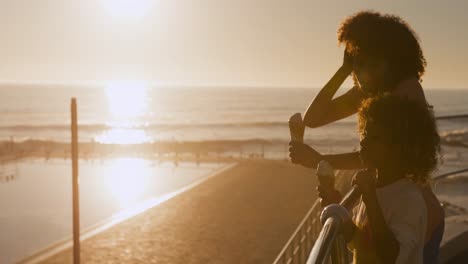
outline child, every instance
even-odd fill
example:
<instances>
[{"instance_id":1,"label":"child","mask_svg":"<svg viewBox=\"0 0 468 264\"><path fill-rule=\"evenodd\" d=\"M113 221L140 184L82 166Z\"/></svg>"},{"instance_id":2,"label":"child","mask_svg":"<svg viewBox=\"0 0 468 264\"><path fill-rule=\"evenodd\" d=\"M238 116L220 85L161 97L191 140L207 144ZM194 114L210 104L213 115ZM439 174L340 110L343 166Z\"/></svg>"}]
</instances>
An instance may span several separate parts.
<instances>
[{"instance_id":1,"label":"child","mask_svg":"<svg viewBox=\"0 0 468 264\"><path fill-rule=\"evenodd\" d=\"M355 217L354 233L350 244L354 250L354 263L423 263L423 249L425 244L427 224L427 208L420 185L426 183L430 173L437 165L439 150L439 137L432 112L427 108L403 98L384 94L365 101L359 111L359 131L361 135L361 159L366 168L375 168L375 173L370 170L359 172L354 179L354 183L360 191L362 195Z\"/></svg>"}]
</instances>

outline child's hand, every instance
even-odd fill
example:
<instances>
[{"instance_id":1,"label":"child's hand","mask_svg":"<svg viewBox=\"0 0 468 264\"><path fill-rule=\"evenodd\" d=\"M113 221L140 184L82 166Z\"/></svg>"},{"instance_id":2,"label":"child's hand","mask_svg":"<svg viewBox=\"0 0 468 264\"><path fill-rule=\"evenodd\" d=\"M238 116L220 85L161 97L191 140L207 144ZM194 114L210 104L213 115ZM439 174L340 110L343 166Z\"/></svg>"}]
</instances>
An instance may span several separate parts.
<instances>
[{"instance_id":1,"label":"child's hand","mask_svg":"<svg viewBox=\"0 0 468 264\"><path fill-rule=\"evenodd\" d=\"M370 194L375 193L376 186L375 179L375 170L362 170L358 172L357 172L352 181L352 185L356 185L356 186L363 196L366 196Z\"/></svg>"},{"instance_id":2,"label":"child's hand","mask_svg":"<svg viewBox=\"0 0 468 264\"><path fill-rule=\"evenodd\" d=\"M341 196L340 192L335 189L330 189L320 185L317 187L318 195L319 199L320 197L320 203L323 208L331 204L338 204L341 200Z\"/></svg>"}]
</instances>

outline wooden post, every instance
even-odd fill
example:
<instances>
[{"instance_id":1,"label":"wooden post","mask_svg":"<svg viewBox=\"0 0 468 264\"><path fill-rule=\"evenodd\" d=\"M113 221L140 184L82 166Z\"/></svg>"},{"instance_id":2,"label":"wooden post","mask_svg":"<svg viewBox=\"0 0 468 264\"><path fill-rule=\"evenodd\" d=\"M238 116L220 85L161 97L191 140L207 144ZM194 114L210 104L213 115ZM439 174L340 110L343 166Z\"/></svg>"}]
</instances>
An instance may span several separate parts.
<instances>
[{"instance_id":1,"label":"wooden post","mask_svg":"<svg viewBox=\"0 0 468 264\"><path fill-rule=\"evenodd\" d=\"M72 180L73 220L73 264L80 264L80 233L79 200L79 192L78 169L78 136L77 113L77 109L76 98L71 98L71 134L72 138L71 143L72 169Z\"/></svg>"}]
</instances>

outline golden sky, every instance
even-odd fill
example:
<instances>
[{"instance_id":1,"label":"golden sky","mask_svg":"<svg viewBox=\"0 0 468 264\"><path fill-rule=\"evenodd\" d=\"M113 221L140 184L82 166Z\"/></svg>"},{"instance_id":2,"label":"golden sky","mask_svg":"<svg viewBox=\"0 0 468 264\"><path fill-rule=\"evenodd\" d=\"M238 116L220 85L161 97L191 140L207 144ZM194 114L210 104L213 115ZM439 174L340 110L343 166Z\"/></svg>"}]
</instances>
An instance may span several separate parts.
<instances>
[{"instance_id":1,"label":"golden sky","mask_svg":"<svg viewBox=\"0 0 468 264\"><path fill-rule=\"evenodd\" d=\"M0 82L23 81L75 82L80 81L137 80L163 84L192 85L220 85L241 86L245 85L318 87L323 85L341 64L342 48L337 46L336 31L341 19L360 10L369 9L399 15L408 22L419 35L428 63L428 68L423 84L426 88L468 88L468 16L464 15L468 7L468 1L440 1L430 0L408 1L369 1L261 0L72 0L0 0Z\"/></svg>"}]
</instances>

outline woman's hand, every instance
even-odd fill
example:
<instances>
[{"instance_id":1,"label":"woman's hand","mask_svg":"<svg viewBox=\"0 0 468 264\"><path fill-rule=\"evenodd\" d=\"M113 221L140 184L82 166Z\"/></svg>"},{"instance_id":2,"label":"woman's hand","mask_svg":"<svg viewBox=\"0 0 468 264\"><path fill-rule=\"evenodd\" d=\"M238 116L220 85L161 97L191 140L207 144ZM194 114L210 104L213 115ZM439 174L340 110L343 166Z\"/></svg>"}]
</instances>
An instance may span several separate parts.
<instances>
[{"instance_id":1,"label":"woman's hand","mask_svg":"<svg viewBox=\"0 0 468 264\"><path fill-rule=\"evenodd\" d=\"M352 89L342 95L335 98L334 97L337 91L353 70L353 65L354 57L345 50L343 60L343 64L336 72L333 76L327 83L318 93L304 114L303 121L306 126L312 128L316 128L347 117L357 112L364 96L360 92L356 93L357 89Z\"/></svg>"},{"instance_id":2,"label":"woman's hand","mask_svg":"<svg viewBox=\"0 0 468 264\"><path fill-rule=\"evenodd\" d=\"M353 57L346 49L344 50L343 63L341 67L349 76L353 70L353 63L354 65L353 58Z\"/></svg>"},{"instance_id":3,"label":"woman's hand","mask_svg":"<svg viewBox=\"0 0 468 264\"><path fill-rule=\"evenodd\" d=\"M319 161L323 159L323 156L319 153L309 146L303 143L295 141L291 141L289 144L289 155L293 163L302 165L306 167L312 168L316 168Z\"/></svg>"}]
</instances>

